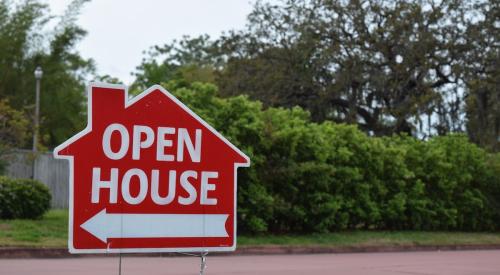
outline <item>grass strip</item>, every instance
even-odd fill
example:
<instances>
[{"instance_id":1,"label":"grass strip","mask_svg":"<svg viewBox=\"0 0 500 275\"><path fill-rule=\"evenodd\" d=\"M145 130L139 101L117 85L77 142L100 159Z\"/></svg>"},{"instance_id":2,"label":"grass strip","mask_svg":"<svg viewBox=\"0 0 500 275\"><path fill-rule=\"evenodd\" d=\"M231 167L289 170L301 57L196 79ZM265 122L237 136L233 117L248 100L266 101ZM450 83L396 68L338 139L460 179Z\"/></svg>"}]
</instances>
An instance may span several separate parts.
<instances>
[{"instance_id":1,"label":"grass strip","mask_svg":"<svg viewBox=\"0 0 500 275\"><path fill-rule=\"evenodd\" d=\"M282 245L291 246L320 246L343 247L380 246L421 245L500 245L500 232L481 232L477 233L459 232L433 232L411 231L349 231L332 233L301 235L272 235L238 236L238 246ZM67 247L68 210L50 210L41 220L0 220L0 247L31 247L62 248Z\"/></svg>"}]
</instances>

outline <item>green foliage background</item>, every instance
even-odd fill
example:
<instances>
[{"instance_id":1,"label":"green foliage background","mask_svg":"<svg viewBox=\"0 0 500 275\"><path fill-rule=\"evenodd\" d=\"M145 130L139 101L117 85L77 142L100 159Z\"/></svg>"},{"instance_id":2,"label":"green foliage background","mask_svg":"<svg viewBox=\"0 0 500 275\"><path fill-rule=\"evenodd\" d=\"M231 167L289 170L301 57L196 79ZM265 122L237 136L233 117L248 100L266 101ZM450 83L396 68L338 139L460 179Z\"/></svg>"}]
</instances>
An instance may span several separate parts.
<instances>
[{"instance_id":1,"label":"green foliage background","mask_svg":"<svg viewBox=\"0 0 500 275\"><path fill-rule=\"evenodd\" d=\"M163 84L203 118L249 155L252 161L252 168L239 170L238 205L239 231L250 233L266 232L279 233L298 233L327 232L350 229L419 230L492 230L500 228L500 158L498 154L491 154L469 142L466 136L457 134L435 137L425 142L409 136L369 137L355 126L329 122L317 123L311 122L309 113L299 108L263 108L260 102L250 100L244 96L221 98L217 96L217 87L212 84L173 82Z\"/></svg>"},{"instance_id":2,"label":"green foliage background","mask_svg":"<svg viewBox=\"0 0 500 275\"><path fill-rule=\"evenodd\" d=\"M31 122L24 126L25 136L18 136L15 146L23 148L31 148L31 139L33 128L32 124L35 107L35 85L34 70L39 65L43 70L43 76L41 82L40 111L40 138L38 146L42 149L47 147L51 148L61 143L78 130L85 126L85 97L84 93L85 79L95 70L92 60L85 59L74 49L76 44L85 36L86 32L75 24L81 7L88 0L74 0L70 3L62 16L51 16L48 6L40 1L26 0L15 2L7 0L0 0L0 98L7 107L14 109L25 117L15 116L16 121L24 120ZM7 114L6 107L0 106L0 116ZM4 131L0 131L0 140L4 138ZM55 23L55 27L48 29L50 25Z\"/></svg>"},{"instance_id":3,"label":"green foliage background","mask_svg":"<svg viewBox=\"0 0 500 275\"><path fill-rule=\"evenodd\" d=\"M448 133L466 131L470 139L491 152L498 152L500 125L498 51L498 1L479 0L469 1L444 0L437 6L409 0L387 1L342 1L282 0L279 5L256 1L245 30L231 31L212 41L208 36L189 38L154 48L137 68L136 79L131 88L132 93L139 93L153 84L161 83L253 159L251 168L239 170L238 209L239 231L250 233L298 233L327 232L352 229L415 230L500 230L500 154L489 153L471 142L465 135ZM31 125L34 109L34 68L43 67L39 147L53 148L85 126L85 82L94 72L93 60L84 58L75 50L75 44L87 34L76 23L79 10L87 0L73 0L61 17L52 16L46 4L36 0L0 1L0 157L15 147L30 147ZM0 218L25 217L25 212L37 217L49 206L50 194L38 183L27 181L22 184L8 178L0 178ZM120 80L107 75L97 78L103 81L116 83ZM420 140L419 133L429 137L435 133L441 136ZM53 30L47 31L50 22L57 23Z\"/></svg>"}]
</instances>

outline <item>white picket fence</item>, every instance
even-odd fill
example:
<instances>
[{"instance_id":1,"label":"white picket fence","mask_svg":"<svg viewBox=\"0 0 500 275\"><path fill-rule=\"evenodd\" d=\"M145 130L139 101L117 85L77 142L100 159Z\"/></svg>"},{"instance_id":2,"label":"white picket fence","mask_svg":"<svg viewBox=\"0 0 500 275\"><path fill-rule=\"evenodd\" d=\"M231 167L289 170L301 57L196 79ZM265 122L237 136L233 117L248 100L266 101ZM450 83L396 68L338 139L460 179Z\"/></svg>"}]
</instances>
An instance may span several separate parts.
<instances>
[{"instance_id":1,"label":"white picket fence","mask_svg":"<svg viewBox=\"0 0 500 275\"><path fill-rule=\"evenodd\" d=\"M44 153L38 153L35 158L31 151L25 150L18 150L7 157L8 164L5 175L16 178L32 178L34 172L34 178L40 181L49 187L52 197L52 208L68 208L69 188L69 177L68 160L62 160L54 159L52 152Z\"/></svg>"}]
</instances>

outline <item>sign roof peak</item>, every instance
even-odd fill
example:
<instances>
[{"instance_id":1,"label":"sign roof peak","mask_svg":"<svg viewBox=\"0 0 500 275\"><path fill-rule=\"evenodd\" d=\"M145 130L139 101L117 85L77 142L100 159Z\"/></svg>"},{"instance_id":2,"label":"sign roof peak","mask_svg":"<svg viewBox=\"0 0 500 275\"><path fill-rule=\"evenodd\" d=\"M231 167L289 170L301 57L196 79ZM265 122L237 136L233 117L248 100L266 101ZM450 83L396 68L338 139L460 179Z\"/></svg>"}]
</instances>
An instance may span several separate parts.
<instances>
[{"instance_id":1,"label":"sign roof peak","mask_svg":"<svg viewBox=\"0 0 500 275\"><path fill-rule=\"evenodd\" d=\"M92 133L92 111L93 113L92 99L94 92L94 88L100 88L116 90L121 90L123 93L125 111L131 106L139 102L146 97L156 91L160 92L167 98L177 105L194 119L201 123L203 126L228 146L244 160L244 161L234 163L242 167L248 167L250 164L250 158L240 150L216 130L204 120L195 113L173 95L160 85L153 85L138 95L131 98L128 97L128 88L126 85L105 83L101 82L90 82L87 89L88 97L88 116L87 127L54 149L54 157L66 159L64 158L72 157L72 153L64 152L68 147L76 145L77 141L86 135Z\"/></svg>"}]
</instances>

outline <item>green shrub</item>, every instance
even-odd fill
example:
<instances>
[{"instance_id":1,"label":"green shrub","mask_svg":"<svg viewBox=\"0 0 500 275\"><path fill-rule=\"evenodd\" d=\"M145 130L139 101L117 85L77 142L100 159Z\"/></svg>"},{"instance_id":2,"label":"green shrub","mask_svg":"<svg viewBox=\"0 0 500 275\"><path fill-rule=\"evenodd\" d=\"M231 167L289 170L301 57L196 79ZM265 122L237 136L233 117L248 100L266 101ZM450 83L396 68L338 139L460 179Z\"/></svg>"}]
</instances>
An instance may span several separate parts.
<instances>
[{"instance_id":1,"label":"green shrub","mask_svg":"<svg viewBox=\"0 0 500 275\"><path fill-rule=\"evenodd\" d=\"M0 218L5 219L33 219L40 218L50 207L51 196L48 187L38 181L29 179L15 179L2 176L0 179Z\"/></svg>"},{"instance_id":2,"label":"green shrub","mask_svg":"<svg viewBox=\"0 0 500 275\"><path fill-rule=\"evenodd\" d=\"M260 103L243 96L228 98L217 97L217 87L209 84L194 83L186 87L172 84L166 84L179 98L248 155L252 161L251 168L238 170L238 231L248 233L297 233L328 232L356 228L394 230L489 230L500 229L500 155L491 155L472 143L463 135L451 135L432 138L426 142L409 136L369 137L355 126L324 122L320 124L311 122L309 113L300 108L264 108Z\"/></svg>"},{"instance_id":3,"label":"green shrub","mask_svg":"<svg viewBox=\"0 0 500 275\"><path fill-rule=\"evenodd\" d=\"M489 173L488 172L487 179L488 182L485 193L488 200L488 205L493 213L493 219L496 223L497 228L500 229L500 152L495 154L491 154L487 156L487 165Z\"/></svg>"}]
</instances>

